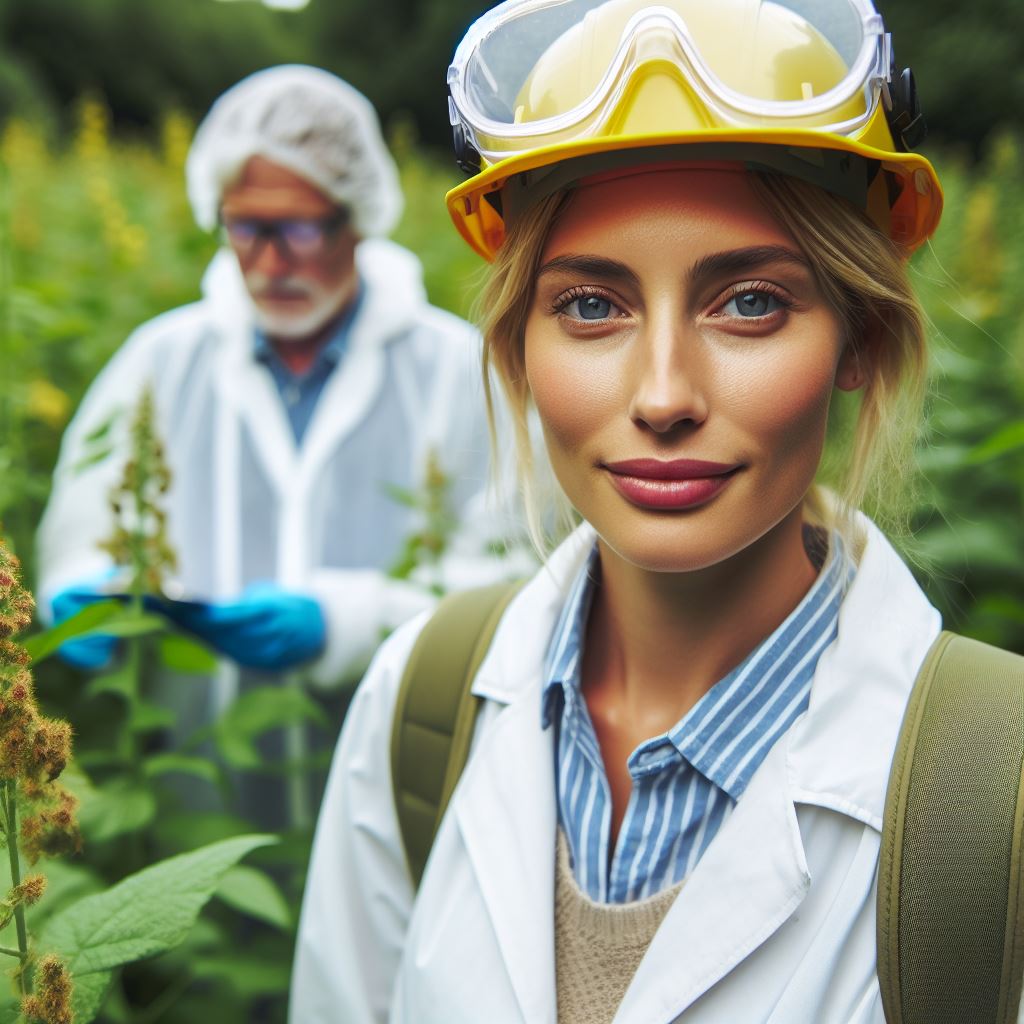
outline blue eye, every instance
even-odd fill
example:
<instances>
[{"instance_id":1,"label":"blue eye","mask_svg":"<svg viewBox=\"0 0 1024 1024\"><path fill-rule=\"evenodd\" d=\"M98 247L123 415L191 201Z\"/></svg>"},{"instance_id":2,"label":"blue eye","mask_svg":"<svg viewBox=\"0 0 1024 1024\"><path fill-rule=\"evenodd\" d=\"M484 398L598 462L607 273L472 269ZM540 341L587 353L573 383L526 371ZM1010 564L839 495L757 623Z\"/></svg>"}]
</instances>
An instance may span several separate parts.
<instances>
[{"instance_id":1,"label":"blue eye","mask_svg":"<svg viewBox=\"0 0 1024 1024\"><path fill-rule=\"evenodd\" d=\"M609 318L614 305L608 299L595 295L591 295L575 299L564 308L571 316L574 310L579 319L586 320L599 320Z\"/></svg>"},{"instance_id":2,"label":"blue eye","mask_svg":"<svg viewBox=\"0 0 1024 1024\"><path fill-rule=\"evenodd\" d=\"M747 291L734 296L722 307L722 311L729 315L744 318L754 318L766 316L783 307L782 303L772 294L762 291Z\"/></svg>"}]
</instances>

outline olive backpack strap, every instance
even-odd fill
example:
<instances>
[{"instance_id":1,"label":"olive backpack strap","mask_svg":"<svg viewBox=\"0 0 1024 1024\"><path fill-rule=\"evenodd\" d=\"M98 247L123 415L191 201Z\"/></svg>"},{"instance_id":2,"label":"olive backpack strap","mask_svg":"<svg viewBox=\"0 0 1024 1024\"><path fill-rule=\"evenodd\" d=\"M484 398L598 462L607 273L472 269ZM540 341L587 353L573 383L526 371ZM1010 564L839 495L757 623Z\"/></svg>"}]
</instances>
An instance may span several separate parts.
<instances>
[{"instance_id":1,"label":"olive backpack strap","mask_svg":"<svg viewBox=\"0 0 1024 1024\"><path fill-rule=\"evenodd\" d=\"M418 887L441 819L468 758L479 701L470 690L505 608L521 585L517 583L501 583L445 596L422 630L410 654L399 689L392 726L391 763L394 804L413 885Z\"/></svg>"},{"instance_id":2,"label":"olive backpack strap","mask_svg":"<svg viewBox=\"0 0 1024 1024\"><path fill-rule=\"evenodd\" d=\"M1022 851L1024 736L1024 657L944 631L931 649L918 676L904 718L888 784L881 844L877 905L878 974L887 1024L1012 1024L1016 1021L1024 976L1024 857Z\"/></svg>"}]
</instances>

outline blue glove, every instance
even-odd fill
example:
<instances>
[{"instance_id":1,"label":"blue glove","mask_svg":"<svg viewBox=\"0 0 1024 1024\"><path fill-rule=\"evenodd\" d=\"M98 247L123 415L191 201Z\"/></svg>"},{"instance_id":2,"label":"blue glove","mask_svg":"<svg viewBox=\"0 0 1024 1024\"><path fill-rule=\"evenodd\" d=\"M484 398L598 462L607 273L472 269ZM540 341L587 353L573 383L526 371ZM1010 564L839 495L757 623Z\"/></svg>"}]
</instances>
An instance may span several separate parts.
<instances>
[{"instance_id":1,"label":"blue glove","mask_svg":"<svg viewBox=\"0 0 1024 1024\"><path fill-rule=\"evenodd\" d=\"M198 637L214 649L246 667L271 671L284 670L313 659L323 650L326 639L326 624L319 603L310 597L284 590L272 583L261 583L249 586L237 600L210 603L190 601L160 601L155 607L171 621Z\"/></svg>"},{"instance_id":2,"label":"blue glove","mask_svg":"<svg viewBox=\"0 0 1024 1024\"><path fill-rule=\"evenodd\" d=\"M59 625L92 603L110 598L103 588L118 571L113 569L72 585L57 593L51 600L50 604L55 626ZM58 648L57 653L62 660L76 668L89 671L95 671L106 667L115 654L117 641L115 637L102 634L97 634L67 641Z\"/></svg>"}]
</instances>

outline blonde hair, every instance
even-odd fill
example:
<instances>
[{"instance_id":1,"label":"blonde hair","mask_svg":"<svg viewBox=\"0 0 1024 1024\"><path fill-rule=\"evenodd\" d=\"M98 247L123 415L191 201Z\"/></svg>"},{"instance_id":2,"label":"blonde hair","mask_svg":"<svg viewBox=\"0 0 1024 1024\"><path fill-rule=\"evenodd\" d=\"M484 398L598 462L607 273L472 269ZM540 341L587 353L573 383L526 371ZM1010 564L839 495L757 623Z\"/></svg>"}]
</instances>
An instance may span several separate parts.
<instances>
[{"instance_id":1,"label":"blonde hair","mask_svg":"<svg viewBox=\"0 0 1024 1024\"><path fill-rule=\"evenodd\" d=\"M904 534L910 506L914 448L921 425L927 366L927 349L923 313L910 285L904 253L852 204L802 180L766 172L751 172L750 179L756 194L806 254L822 292L841 320L846 341L860 365L864 382L855 410L840 398L835 403L818 483L808 495L805 506L810 519L841 530L856 545L852 517L863 506L890 534ZM572 193L569 189L546 198L509 228L483 293L480 320L484 339L483 358L485 388L493 443L495 436L491 370L495 370L512 416L520 485L524 493L530 536L542 551L550 545L552 530L543 528L544 511L539 507L534 456L529 427L530 397L524 362L525 328L541 253L549 233ZM558 526L567 527L567 505L560 510ZM846 451L845 460L833 457L836 446Z\"/></svg>"}]
</instances>

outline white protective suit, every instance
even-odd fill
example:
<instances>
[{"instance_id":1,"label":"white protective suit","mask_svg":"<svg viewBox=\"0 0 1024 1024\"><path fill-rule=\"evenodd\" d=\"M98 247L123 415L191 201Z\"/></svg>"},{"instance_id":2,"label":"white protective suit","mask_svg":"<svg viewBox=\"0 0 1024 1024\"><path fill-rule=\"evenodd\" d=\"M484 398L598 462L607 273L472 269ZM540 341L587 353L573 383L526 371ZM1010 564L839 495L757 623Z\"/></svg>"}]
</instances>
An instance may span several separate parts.
<instances>
[{"instance_id":1,"label":"white protective suit","mask_svg":"<svg viewBox=\"0 0 1024 1024\"><path fill-rule=\"evenodd\" d=\"M154 388L158 422L173 475L169 506L170 538L180 560L179 577L187 592L206 598L235 598L252 581L271 581L319 599L327 625L327 649L307 674L323 688L351 684L364 668L384 633L434 602L427 589L385 576L408 534L418 526L415 514L384 492L389 484L416 491L431 447L453 482L454 507L476 521L454 540L454 580L463 584L501 574L493 558L482 556L488 452L477 335L464 321L427 304L417 258L392 242L369 239L357 247L357 266L365 290L344 357L327 381L301 446L297 448L280 396L267 368L254 357L252 307L234 256L222 250L205 273L202 300L163 315L138 328L96 379L65 435L50 500L39 533L40 588L44 604L63 587L90 578L111 564L96 545L112 529L107 495L122 471L123 459L114 457L82 470L88 435L118 407L126 411L117 424L121 442L134 404L147 381ZM206 717L213 718L236 694L239 678L227 666L218 679Z\"/></svg>"},{"instance_id":2,"label":"white protective suit","mask_svg":"<svg viewBox=\"0 0 1024 1024\"><path fill-rule=\"evenodd\" d=\"M353 700L322 805L300 926L290 1012L291 1024L480 1024L555 1024L554 891L556 808L553 731L541 728L541 691L544 654L571 581L594 541L591 529L584 526L565 543L507 609L472 690L484 699L468 764L444 818L415 902L393 813L388 743L397 686L424 617L403 627L382 648ZM872 524L862 521L868 537L854 582L841 607L837 639L821 654L807 711L775 745L668 911L615 1016L615 1024L885 1024L874 963L876 876L886 782L906 701L924 656L940 630L940 619L888 542Z\"/></svg>"}]
</instances>

